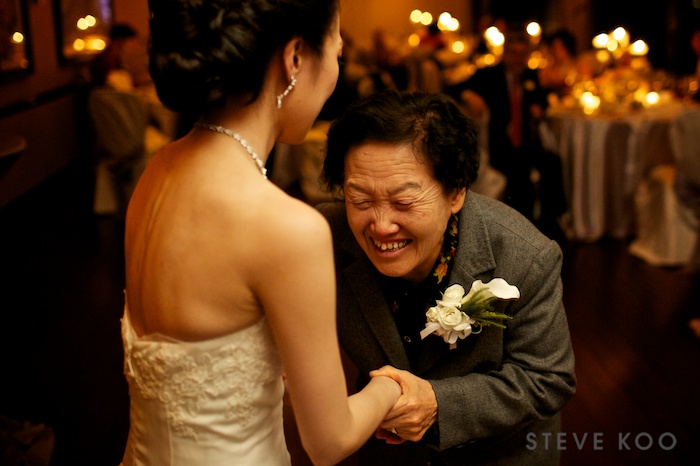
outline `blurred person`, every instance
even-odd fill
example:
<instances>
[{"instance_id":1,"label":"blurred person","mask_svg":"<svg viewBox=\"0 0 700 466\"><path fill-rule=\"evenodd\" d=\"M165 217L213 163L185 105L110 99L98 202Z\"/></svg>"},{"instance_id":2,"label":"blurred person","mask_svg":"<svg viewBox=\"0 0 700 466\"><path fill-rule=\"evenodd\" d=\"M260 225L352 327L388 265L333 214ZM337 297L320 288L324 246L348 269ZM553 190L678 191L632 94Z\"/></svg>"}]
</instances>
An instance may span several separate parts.
<instances>
[{"instance_id":1,"label":"blurred person","mask_svg":"<svg viewBox=\"0 0 700 466\"><path fill-rule=\"evenodd\" d=\"M674 72L679 76L696 76L700 77L700 26L693 24L693 26L678 35L675 41L677 42L674 64Z\"/></svg>"},{"instance_id":2,"label":"blurred person","mask_svg":"<svg viewBox=\"0 0 700 466\"><path fill-rule=\"evenodd\" d=\"M402 384L403 393L375 435L359 452L361 465L465 465L508 464L545 466L558 464L558 451L544 445L546 438L557 438L561 410L575 391L574 359L562 297L562 250L516 211L497 200L482 196L468 190L476 178L480 159L476 124L464 115L453 100L443 94L381 92L353 105L330 128L323 176L331 191L340 195L343 200L317 205L331 224L335 249L339 338L343 348L359 369L358 389L368 382L368 370L371 376L390 375ZM424 334L434 305L455 296L451 291L497 282L499 277L519 289L519 300L497 301L492 311L512 316L503 329L471 322L452 343L435 334ZM516 296L493 293L499 298L511 299Z\"/></svg>"},{"instance_id":3,"label":"blurred person","mask_svg":"<svg viewBox=\"0 0 700 466\"><path fill-rule=\"evenodd\" d=\"M151 72L160 99L173 110L196 109L200 116L191 132L157 152L141 177L128 208L125 233L126 287L122 331L126 372L130 398L130 427L123 465L291 465L283 430L283 395L287 389L303 446L314 464L336 464L358 448L370 437L400 394L400 386L389 377L375 377L362 392L348 397L336 331L334 268L329 225L313 207L289 196L266 179L265 160L276 142L300 144L335 86L342 43L339 33L339 4L337 0L286 0L277 2L224 0L203 2L150 0Z\"/></svg>"},{"instance_id":4,"label":"blurred person","mask_svg":"<svg viewBox=\"0 0 700 466\"><path fill-rule=\"evenodd\" d=\"M405 58L396 45L392 43L388 33L382 29L376 29L372 35L372 50L374 66L376 66L376 74L386 74L389 79L389 84L382 86L378 86L378 89L388 88L405 90L408 85L408 71Z\"/></svg>"},{"instance_id":5,"label":"blurred person","mask_svg":"<svg viewBox=\"0 0 700 466\"><path fill-rule=\"evenodd\" d=\"M562 182L562 169L559 157L543 150L539 137L538 125L548 105L547 94L540 84L538 72L527 67L530 52L529 37L521 30L508 30L505 34L504 50L502 60L493 66L479 69L465 81L449 87L445 92L457 99L464 101L472 113L477 115L489 110L488 135L488 150L491 166L504 174L507 180L504 201L532 221L537 223L541 230L551 237L563 242L563 234L558 224L558 217L565 211L566 205Z\"/></svg>"},{"instance_id":6,"label":"blurred person","mask_svg":"<svg viewBox=\"0 0 700 466\"><path fill-rule=\"evenodd\" d=\"M591 74L584 61L578 59L576 39L567 29L559 29L544 37L542 48L546 51L546 66L539 70L539 79L542 87L549 92L555 92L558 97L568 95L577 80L590 78Z\"/></svg>"},{"instance_id":7,"label":"blurred person","mask_svg":"<svg viewBox=\"0 0 700 466\"><path fill-rule=\"evenodd\" d=\"M683 42L679 45L675 63L674 71L677 77L677 91L680 97L690 100L696 100L700 99L700 93L698 87L698 83L700 79L700 26L694 26L684 38Z\"/></svg>"},{"instance_id":8,"label":"blurred person","mask_svg":"<svg viewBox=\"0 0 700 466\"><path fill-rule=\"evenodd\" d=\"M119 90L129 91L133 90L134 84L134 79L125 67L124 60L124 55L127 48L133 47L136 42L138 36L136 30L128 24L124 23L116 23L110 27L109 36L109 42L103 51L94 58L90 65L90 71L92 84L96 86L110 85Z\"/></svg>"}]
</instances>

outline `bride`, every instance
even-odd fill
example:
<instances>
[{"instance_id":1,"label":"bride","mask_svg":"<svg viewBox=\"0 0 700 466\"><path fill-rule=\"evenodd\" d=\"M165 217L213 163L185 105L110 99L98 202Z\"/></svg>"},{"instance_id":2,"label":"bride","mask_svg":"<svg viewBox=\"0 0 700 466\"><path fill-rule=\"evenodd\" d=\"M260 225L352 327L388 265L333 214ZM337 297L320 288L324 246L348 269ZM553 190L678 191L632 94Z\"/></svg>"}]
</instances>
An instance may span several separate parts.
<instances>
[{"instance_id":1,"label":"bride","mask_svg":"<svg viewBox=\"0 0 700 466\"><path fill-rule=\"evenodd\" d=\"M191 131L154 156L135 189L127 213L125 243L126 269L126 300L122 327L126 372L130 395L130 429L123 465L290 465L282 423L283 372L304 448L315 464L335 464L367 441L402 392L397 382L387 377L377 377L360 393L348 397L336 334L334 269L330 229L317 210L289 196L266 179L265 160L276 142L300 143L336 84L341 48L338 0L151 0L151 73L161 100L174 111L197 112L200 118Z\"/></svg>"}]
</instances>

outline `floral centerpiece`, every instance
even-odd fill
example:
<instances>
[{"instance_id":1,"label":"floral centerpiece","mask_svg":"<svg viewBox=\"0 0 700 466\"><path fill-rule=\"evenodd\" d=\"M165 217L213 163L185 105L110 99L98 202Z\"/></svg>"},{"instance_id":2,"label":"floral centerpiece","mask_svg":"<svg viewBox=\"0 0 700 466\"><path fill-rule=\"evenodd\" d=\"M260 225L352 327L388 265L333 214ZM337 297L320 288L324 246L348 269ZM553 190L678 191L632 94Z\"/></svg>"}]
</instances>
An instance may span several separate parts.
<instances>
[{"instance_id":1,"label":"floral centerpiece","mask_svg":"<svg viewBox=\"0 0 700 466\"><path fill-rule=\"evenodd\" d=\"M456 348L457 339L463 339L472 334L477 334L481 332L483 326L495 326L501 328L506 328L502 321L513 318L509 315L493 311L496 299L510 300L518 299L520 295L518 288L509 284L501 278L495 278L484 284L480 279L473 282L470 291L465 295L465 290L461 285L455 284L447 288L442 295L442 299L436 301L436 306L430 307L426 313L427 321L424 329L420 334L422 339L433 333L443 338L445 342L450 344L450 349Z\"/></svg>"}]
</instances>

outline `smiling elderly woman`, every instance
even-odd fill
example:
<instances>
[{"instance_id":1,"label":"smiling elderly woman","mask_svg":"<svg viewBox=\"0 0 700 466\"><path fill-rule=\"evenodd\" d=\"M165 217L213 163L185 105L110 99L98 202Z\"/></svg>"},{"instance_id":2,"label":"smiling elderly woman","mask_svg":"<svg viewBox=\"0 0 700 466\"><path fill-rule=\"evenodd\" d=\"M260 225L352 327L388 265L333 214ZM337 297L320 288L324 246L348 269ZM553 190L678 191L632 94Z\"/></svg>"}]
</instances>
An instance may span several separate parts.
<instances>
[{"instance_id":1,"label":"smiling elderly woman","mask_svg":"<svg viewBox=\"0 0 700 466\"><path fill-rule=\"evenodd\" d=\"M562 297L561 268L562 254L558 244L542 235L529 221L505 204L468 191L478 172L477 128L447 96L390 92L376 94L350 108L331 126L323 175L330 189L343 197L342 201L317 206L330 222L334 238L338 297L338 328L341 344L362 374L389 375L402 385L403 393L375 436L360 452L362 464L403 465L484 464L557 465L559 452L533 440L558 433L560 410L575 392L574 359ZM425 314L435 305L455 305L478 330L449 340L423 330L440 327ZM446 288L459 283L473 297L481 288L493 293L475 304L488 316L508 317L499 325L481 325L466 313L464 301L442 298ZM504 296L489 288L489 283L512 286ZM367 383L366 377L359 379L358 388ZM385 364L397 367L376 371Z\"/></svg>"}]
</instances>

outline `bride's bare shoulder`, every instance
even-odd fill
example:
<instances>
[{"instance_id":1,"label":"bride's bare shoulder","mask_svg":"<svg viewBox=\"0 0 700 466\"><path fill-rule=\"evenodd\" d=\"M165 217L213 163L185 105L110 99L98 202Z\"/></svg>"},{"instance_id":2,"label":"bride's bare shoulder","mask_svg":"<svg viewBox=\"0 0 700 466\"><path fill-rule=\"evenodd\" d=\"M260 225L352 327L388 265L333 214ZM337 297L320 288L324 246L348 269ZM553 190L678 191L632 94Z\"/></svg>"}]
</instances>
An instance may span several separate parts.
<instances>
[{"instance_id":1,"label":"bride's bare shoulder","mask_svg":"<svg viewBox=\"0 0 700 466\"><path fill-rule=\"evenodd\" d=\"M276 193L272 193L267 204L263 206L264 220L262 221L269 222L273 225L272 232L286 231L287 235L293 234L310 235L314 236L330 234L327 222L323 216L312 206L281 191L277 191Z\"/></svg>"}]
</instances>

